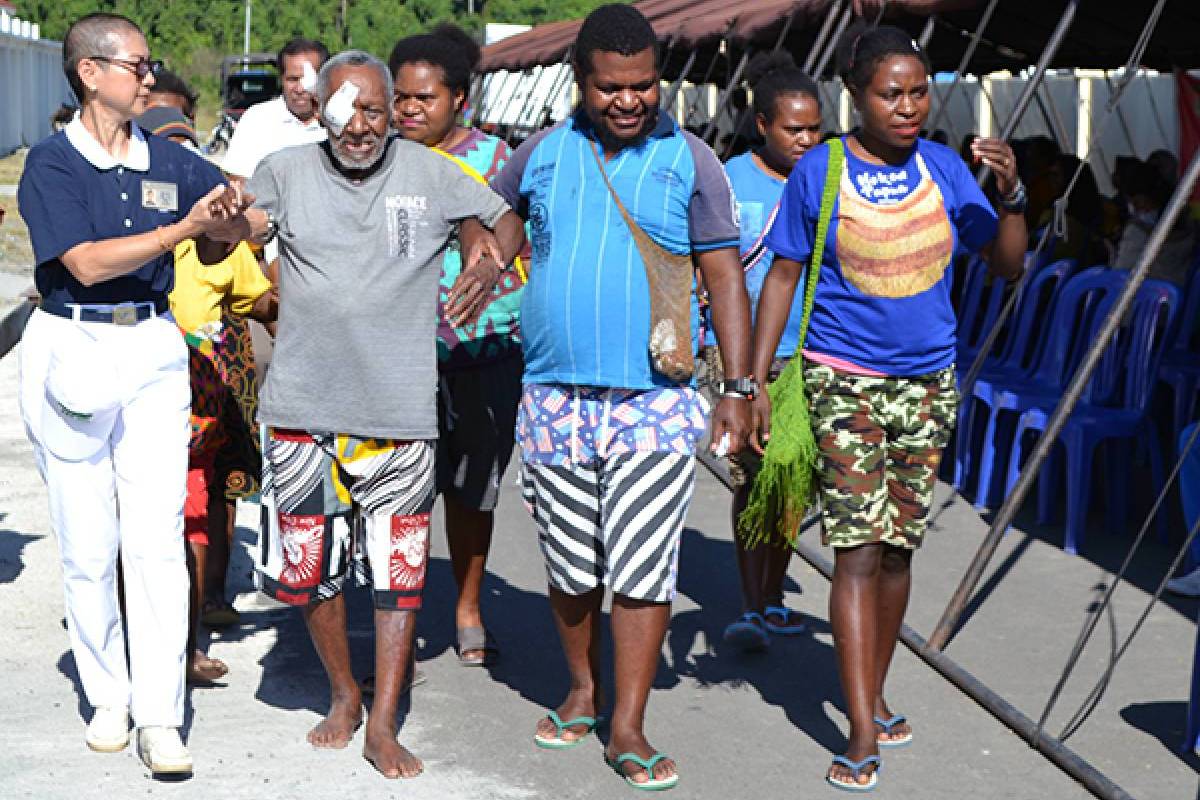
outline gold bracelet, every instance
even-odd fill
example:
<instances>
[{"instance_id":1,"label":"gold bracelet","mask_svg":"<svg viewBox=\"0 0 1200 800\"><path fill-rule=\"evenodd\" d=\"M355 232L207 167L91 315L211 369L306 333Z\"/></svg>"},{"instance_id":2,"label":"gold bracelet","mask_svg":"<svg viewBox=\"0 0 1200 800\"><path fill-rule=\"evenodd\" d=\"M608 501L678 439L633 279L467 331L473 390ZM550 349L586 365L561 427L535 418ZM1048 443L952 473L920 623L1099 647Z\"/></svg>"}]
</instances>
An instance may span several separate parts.
<instances>
[{"instance_id":1,"label":"gold bracelet","mask_svg":"<svg viewBox=\"0 0 1200 800\"><path fill-rule=\"evenodd\" d=\"M162 226L158 226L155 230L159 247L164 253L168 252L171 249L166 242L163 236L163 230Z\"/></svg>"}]
</instances>

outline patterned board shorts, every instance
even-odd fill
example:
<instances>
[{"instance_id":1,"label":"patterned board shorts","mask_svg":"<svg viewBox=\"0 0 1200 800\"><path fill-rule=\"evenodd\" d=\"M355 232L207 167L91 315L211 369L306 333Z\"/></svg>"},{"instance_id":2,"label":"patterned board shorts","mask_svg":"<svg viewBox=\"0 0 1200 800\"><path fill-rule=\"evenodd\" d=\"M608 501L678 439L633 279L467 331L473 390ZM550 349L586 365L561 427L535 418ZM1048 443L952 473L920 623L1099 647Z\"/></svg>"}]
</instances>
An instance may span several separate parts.
<instances>
[{"instance_id":1,"label":"patterned board shorts","mask_svg":"<svg viewBox=\"0 0 1200 800\"><path fill-rule=\"evenodd\" d=\"M340 593L349 574L360 584L373 587L376 609L419 609L427 564L430 515L435 495L434 443L426 440L398 441L269 428L264 453L262 542L257 572L259 588L274 599L296 606L332 599Z\"/></svg>"},{"instance_id":2,"label":"patterned board shorts","mask_svg":"<svg viewBox=\"0 0 1200 800\"><path fill-rule=\"evenodd\" d=\"M674 452L634 451L584 464L553 464L522 461L520 475L523 497L534 520L550 583L565 594L580 595L606 584L613 593L637 600L661 603L672 601L676 593L679 544L695 481L695 457Z\"/></svg>"},{"instance_id":3,"label":"patterned board shorts","mask_svg":"<svg viewBox=\"0 0 1200 800\"><path fill-rule=\"evenodd\" d=\"M910 550L919 547L924 536L940 458L954 426L959 398L954 367L921 377L871 377L838 372L826 365L810 364L804 369L811 414L821 459L819 495L822 507L823 541L837 548L880 542Z\"/></svg>"}]
</instances>

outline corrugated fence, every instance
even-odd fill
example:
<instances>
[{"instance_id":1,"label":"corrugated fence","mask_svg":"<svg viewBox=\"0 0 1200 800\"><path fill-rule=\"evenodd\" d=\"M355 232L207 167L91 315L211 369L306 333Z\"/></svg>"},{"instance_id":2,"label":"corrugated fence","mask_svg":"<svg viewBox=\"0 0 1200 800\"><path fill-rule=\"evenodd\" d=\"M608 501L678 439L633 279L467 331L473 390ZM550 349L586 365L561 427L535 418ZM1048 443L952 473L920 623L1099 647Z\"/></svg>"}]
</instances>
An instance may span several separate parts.
<instances>
[{"instance_id":1,"label":"corrugated fence","mask_svg":"<svg viewBox=\"0 0 1200 800\"><path fill-rule=\"evenodd\" d=\"M10 16L0 10L0 156L24 146L32 145L51 132L50 117L65 102L74 104L74 98L62 72L62 46L60 42L40 39L37 25Z\"/></svg>"}]
</instances>

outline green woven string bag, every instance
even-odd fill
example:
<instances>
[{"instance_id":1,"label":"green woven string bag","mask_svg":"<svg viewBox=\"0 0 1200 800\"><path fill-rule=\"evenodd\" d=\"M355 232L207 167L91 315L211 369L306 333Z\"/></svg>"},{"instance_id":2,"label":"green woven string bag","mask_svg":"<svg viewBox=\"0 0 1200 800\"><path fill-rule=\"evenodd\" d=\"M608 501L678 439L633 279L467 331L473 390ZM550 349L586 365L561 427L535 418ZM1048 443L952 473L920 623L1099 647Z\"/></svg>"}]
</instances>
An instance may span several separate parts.
<instances>
[{"instance_id":1,"label":"green woven string bag","mask_svg":"<svg viewBox=\"0 0 1200 800\"><path fill-rule=\"evenodd\" d=\"M806 338L827 234L837 196L844 157L843 143L840 138L829 139L829 159L816 230L807 275L797 351L777 380L767 388L772 406L770 436L747 506L738 519L737 532L748 548L771 542L780 546L793 546L805 513L814 504L818 466L818 450L810 419L803 370L802 348Z\"/></svg>"}]
</instances>

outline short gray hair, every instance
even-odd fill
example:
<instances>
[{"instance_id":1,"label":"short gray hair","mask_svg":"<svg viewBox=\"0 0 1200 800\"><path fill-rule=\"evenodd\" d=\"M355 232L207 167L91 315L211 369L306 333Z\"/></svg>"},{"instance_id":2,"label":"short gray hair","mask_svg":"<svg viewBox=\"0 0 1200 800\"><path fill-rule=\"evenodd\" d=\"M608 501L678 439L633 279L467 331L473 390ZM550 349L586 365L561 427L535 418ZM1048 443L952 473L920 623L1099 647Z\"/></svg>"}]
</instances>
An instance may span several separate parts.
<instances>
[{"instance_id":1,"label":"short gray hair","mask_svg":"<svg viewBox=\"0 0 1200 800\"><path fill-rule=\"evenodd\" d=\"M117 55L122 37L131 33L143 35L139 27L131 20L121 15L106 13L93 13L80 18L69 27L63 41L63 67L67 80L80 102L85 100L84 86L78 75L79 62L89 57L100 56L112 57Z\"/></svg>"},{"instance_id":2,"label":"short gray hair","mask_svg":"<svg viewBox=\"0 0 1200 800\"><path fill-rule=\"evenodd\" d=\"M334 90L330 85L332 72L341 67L349 66L353 67L368 66L375 68L379 73L385 84L385 101L390 104L394 89L394 83L392 75L386 64L374 55L360 50L350 50L339 53L326 61L319 71L315 92L319 108L323 115L325 105Z\"/></svg>"}]
</instances>

